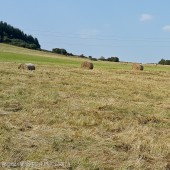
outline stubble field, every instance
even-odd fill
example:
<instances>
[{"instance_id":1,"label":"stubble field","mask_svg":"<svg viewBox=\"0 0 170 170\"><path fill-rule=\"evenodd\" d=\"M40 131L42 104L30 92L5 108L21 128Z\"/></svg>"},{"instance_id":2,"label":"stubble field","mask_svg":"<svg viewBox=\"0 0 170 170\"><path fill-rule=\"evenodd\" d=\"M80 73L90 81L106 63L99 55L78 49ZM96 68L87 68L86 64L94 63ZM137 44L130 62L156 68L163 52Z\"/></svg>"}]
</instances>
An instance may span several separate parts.
<instances>
[{"instance_id":1,"label":"stubble field","mask_svg":"<svg viewBox=\"0 0 170 170\"><path fill-rule=\"evenodd\" d=\"M65 57L41 52L27 51L23 49L2 45L0 49L0 154L1 169L9 168L8 163L15 163L19 166L21 162L31 163L24 167L17 166L18 168L39 169L52 169L95 170L146 170L165 170L170 168L170 131L169 127L170 109L170 67L164 66L145 65L145 71L131 71L131 64L125 63L111 63L98 61L94 63L94 70L86 70L79 68L83 59ZM17 69L20 62L31 62L36 64L36 70L32 72ZM32 162L35 166L29 166Z\"/></svg>"}]
</instances>

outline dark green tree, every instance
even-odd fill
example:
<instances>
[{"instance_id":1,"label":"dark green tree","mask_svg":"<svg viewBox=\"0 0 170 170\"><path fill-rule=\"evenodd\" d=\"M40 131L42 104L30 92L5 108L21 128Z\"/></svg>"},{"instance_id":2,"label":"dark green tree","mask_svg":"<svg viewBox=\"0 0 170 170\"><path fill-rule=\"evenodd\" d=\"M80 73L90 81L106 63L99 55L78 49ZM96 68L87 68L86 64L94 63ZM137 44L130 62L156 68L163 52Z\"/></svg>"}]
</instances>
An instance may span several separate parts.
<instances>
[{"instance_id":1,"label":"dark green tree","mask_svg":"<svg viewBox=\"0 0 170 170\"><path fill-rule=\"evenodd\" d=\"M106 61L105 57L101 56L99 59L99 60L104 61Z\"/></svg>"},{"instance_id":2,"label":"dark green tree","mask_svg":"<svg viewBox=\"0 0 170 170\"><path fill-rule=\"evenodd\" d=\"M18 46L34 49L40 49L40 45L37 38L34 38L30 35L25 34L24 32L17 28L15 28L12 26L6 23L7 22L0 21L0 42L6 43Z\"/></svg>"},{"instance_id":3,"label":"dark green tree","mask_svg":"<svg viewBox=\"0 0 170 170\"><path fill-rule=\"evenodd\" d=\"M165 59L162 58L158 63L159 64L165 65Z\"/></svg>"},{"instance_id":4,"label":"dark green tree","mask_svg":"<svg viewBox=\"0 0 170 170\"><path fill-rule=\"evenodd\" d=\"M64 55L67 55L67 51L66 50L61 48L62 49L58 48L55 48L51 50L53 51L51 52Z\"/></svg>"},{"instance_id":5,"label":"dark green tree","mask_svg":"<svg viewBox=\"0 0 170 170\"><path fill-rule=\"evenodd\" d=\"M117 57L111 57L107 59L108 61L115 62L119 62L119 58Z\"/></svg>"},{"instance_id":6,"label":"dark green tree","mask_svg":"<svg viewBox=\"0 0 170 170\"><path fill-rule=\"evenodd\" d=\"M170 60L166 60L165 63L165 65L170 65Z\"/></svg>"}]
</instances>

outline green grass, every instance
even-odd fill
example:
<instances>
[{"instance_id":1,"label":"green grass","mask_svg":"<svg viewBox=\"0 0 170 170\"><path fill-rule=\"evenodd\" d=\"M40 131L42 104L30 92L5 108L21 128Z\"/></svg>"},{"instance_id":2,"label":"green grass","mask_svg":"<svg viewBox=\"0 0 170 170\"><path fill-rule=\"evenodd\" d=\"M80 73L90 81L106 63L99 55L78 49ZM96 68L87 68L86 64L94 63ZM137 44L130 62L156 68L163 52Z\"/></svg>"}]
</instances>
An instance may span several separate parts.
<instances>
[{"instance_id":1,"label":"green grass","mask_svg":"<svg viewBox=\"0 0 170 170\"><path fill-rule=\"evenodd\" d=\"M86 59L83 59L75 57L68 57L51 53L49 52L45 52L34 50L27 49L9 45L0 43L0 62L15 62L19 63L30 62L37 64L56 64L68 66L69 65L75 67L80 67L80 64ZM131 63L117 63L98 61L93 61L95 69L96 68L112 69L127 70L131 70ZM146 64L145 63L144 68L146 71L170 71L170 66L164 66L158 65L157 67L153 64Z\"/></svg>"},{"instance_id":2,"label":"green grass","mask_svg":"<svg viewBox=\"0 0 170 170\"><path fill-rule=\"evenodd\" d=\"M30 62L37 64L53 64L68 65L68 64L71 65L76 65L80 64L80 61L75 61L68 58L68 59L67 61L64 57L63 59L59 58L56 57L56 58L45 57L41 56L36 56L33 54L27 55L29 54L22 54L12 53L4 52L0 52L0 61L3 62L15 62L19 63Z\"/></svg>"},{"instance_id":3,"label":"green grass","mask_svg":"<svg viewBox=\"0 0 170 170\"><path fill-rule=\"evenodd\" d=\"M19 48L0 44L0 150L0 162L20 162L24 161L39 162L65 162L64 169L83 170L127 170L125 169L138 170L148 169L155 170L167 170L170 163L169 143L170 125L169 121L170 115L170 68L166 66L145 65L145 71L131 71L131 63L114 63L98 61L94 62L94 70L84 70L80 68L80 63L85 60L78 58L70 58L62 56ZM32 72L17 69L18 64L22 62L31 62L36 64L36 70ZM56 167L48 166L34 167L31 169L57 169Z\"/></svg>"}]
</instances>

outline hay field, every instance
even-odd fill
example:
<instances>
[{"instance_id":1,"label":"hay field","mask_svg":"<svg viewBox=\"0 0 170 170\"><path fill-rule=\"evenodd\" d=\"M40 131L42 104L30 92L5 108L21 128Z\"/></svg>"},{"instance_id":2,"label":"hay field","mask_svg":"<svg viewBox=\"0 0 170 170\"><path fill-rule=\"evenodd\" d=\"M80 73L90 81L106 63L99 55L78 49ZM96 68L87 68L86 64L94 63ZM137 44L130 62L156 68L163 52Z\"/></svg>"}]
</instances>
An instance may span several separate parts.
<instances>
[{"instance_id":1,"label":"hay field","mask_svg":"<svg viewBox=\"0 0 170 170\"><path fill-rule=\"evenodd\" d=\"M144 71L131 71L131 64L121 63L94 62L94 70L84 70L80 68L80 63L85 60L77 58L68 58L52 54L34 51L22 49L0 44L0 154L0 168L5 169L15 168L50 170L57 169L90 170L166 170L170 168L170 128L169 124L170 112L170 67L166 66L162 66L144 65ZM31 62L36 64L36 72L31 72L17 69L18 63L25 62ZM19 167L21 162L31 162L29 164ZM11 166L1 163L15 163L17 167Z\"/></svg>"}]
</instances>

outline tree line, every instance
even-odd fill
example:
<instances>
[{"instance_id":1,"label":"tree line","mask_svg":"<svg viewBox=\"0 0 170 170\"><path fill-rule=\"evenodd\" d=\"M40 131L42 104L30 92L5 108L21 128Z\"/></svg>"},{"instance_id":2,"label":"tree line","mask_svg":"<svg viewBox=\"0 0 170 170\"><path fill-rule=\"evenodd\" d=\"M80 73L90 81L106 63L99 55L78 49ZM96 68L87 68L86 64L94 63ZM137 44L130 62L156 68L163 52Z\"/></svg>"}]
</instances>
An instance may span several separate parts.
<instances>
[{"instance_id":1,"label":"tree line","mask_svg":"<svg viewBox=\"0 0 170 170\"><path fill-rule=\"evenodd\" d=\"M79 55L75 55L71 53L68 53L66 49L60 48L56 48L52 49L52 52L58 54L69 56L77 56L81 58L88 58L93 61L101 60L102 61L118 62L119 62L119 58L117 57L111 57L107 58L101 57L98 59L91 56L88 56L88 57L83 54Z\"/></svg>"},{"instance_id":2,"label":"tree line","mask_svg":"<svg viewBox=\"0 0 170 170\"><path fill-rule=\"evenodd\" d=\"M25 34L24 32L17 28L15 28L12 26L6 23L7 22L0 21L0 43L5 43L18 46L32 49L40 49L40 45L37 38L35 38L30 35Z\"/></svg>"},{"instance_id":3,"label":"tree line","mask_svg":"<svg viewBox=\"0 0 170 170\"><path fill-rule=\"evenodd\" d=\"M170 60L161 59L158 63L159 64L166 65L170 65Z\"/></svg>"}]
</instances>

